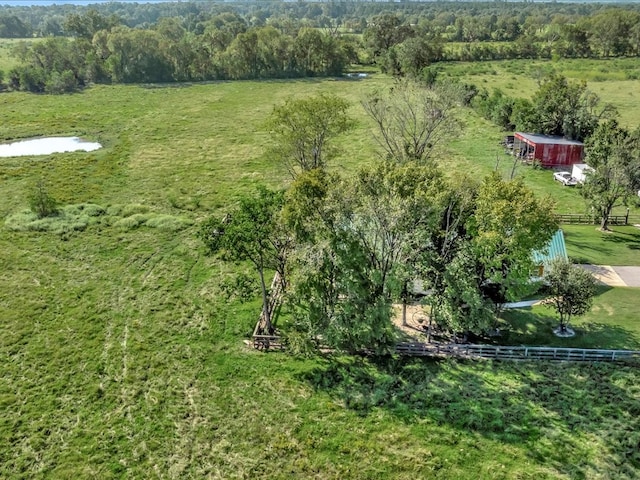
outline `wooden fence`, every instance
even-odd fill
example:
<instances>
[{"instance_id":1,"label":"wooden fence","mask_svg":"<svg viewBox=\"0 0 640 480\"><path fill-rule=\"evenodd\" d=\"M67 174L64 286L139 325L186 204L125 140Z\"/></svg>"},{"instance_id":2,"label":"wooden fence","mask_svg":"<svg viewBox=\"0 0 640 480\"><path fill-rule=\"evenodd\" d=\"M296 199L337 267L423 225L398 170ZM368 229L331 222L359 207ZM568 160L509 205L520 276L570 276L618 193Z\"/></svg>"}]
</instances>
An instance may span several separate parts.
<instances>
[{"instance_id":1,"label":"wooden fence","mask_svg":"<svg viewBox=\"0 0 640 480\"><path fill-rule=\"evenodd\" d=\"M468 344L447 344L412 342L403 342L396 345L395 353L406 356L439 357L446 357L474 359L521 360L544 361L613 362L640 362L640 351L624 350L588 349L553 347L523 346L503 346ZM284 346L279 335L254 335L254 348L261 350L283 350Z\"/></svg>"},{"instance_id":2,"label":"wooden fence","mask_svg":"<svg viewBox=\"0 0 640 480\"><path fill-rule=\"evenodd\" d=\"M396 353L411 356L446 356L462 358L490 358L504 360L544 360L567 361L599 361L612 362L619 361L640 360L640 351L624 350L613 350L591 349L521 346L501 346L466 344L428 344L418 342L414 343L404 342L396 345Z\"/></svg>"},{"instance_id":3,"label":"wooden fence","mask_svg":"<svg viewBox=\"0 0 640 480\"><path fill-rule=\"evenodd\" d=\"M601 219L598 215L582 214L556 214L556 217L560 223L567 224L589 224L598 225L601 223ZM631 223L640 223L640 216L638 215L631 216L627 214L625 215L610 215L608 221L609 225L627 225L631 220Z\"/></svg>"},{"instance_id":4,"label":"wooden fence","mask_svg":"<svg viewBox=\"0 0 640 480\"><path fill-rule=\"evenodd\" d=\"M254 348L261 350L276 349L280 350L284 348L280 336L268 331L265 313L263 309L257 322L252 336L253 340ZM274 313L281 303L283 290L283 282L278 272L276 272L273 278L269 291L268 310L273 321Z\"/></svg>"}]
</instances>

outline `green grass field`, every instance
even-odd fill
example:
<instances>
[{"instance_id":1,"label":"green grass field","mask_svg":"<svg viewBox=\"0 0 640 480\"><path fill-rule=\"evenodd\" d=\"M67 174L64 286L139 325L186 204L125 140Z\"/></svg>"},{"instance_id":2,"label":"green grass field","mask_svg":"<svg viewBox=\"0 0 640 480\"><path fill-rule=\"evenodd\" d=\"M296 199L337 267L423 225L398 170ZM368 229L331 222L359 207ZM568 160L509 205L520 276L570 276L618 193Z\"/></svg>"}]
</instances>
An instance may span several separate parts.
<instances>
[{"instance_id":1,"label":"green grass field","mask_svg":"<svg viewBox=\"0 0 640 480\"><path fill-rule=\"evenodd\" d=\"M267 164L264 154L269 138L262 125L272 108L289 97L332 91L350 100L359 126L341 141L343 152L334 168L348 171L376 156L368 125L358 102L365 92L390 83L388 78L375 76L364 81L327 80L217 83L173 86L97 86L71 97L0 93L0 138L4 140L43 135L78 135L104 143L103 151L0 160L0 366L0 478L169 478L500 479L637 478L640 471L639 438L640 373L634 367L606 365L515 364L405 360L382 362L350 358L298 359L282 354L261 354L242 343L253 328L260 303L225 299L221 285L244 265L223 264L205 255L195 233L201 219L223 210L256 184L285 185L288 176L279 166ZM51 193L65 205L94 203L107 213L89 218L86 206L67 209L74 219L49 231L13 231L3 223L26 208L28 191L39 177L49 181ZM471 114L464 134L448 146L452 170L481 175L494 168L496 145L502 133ZM548 173L521 167L528 183L539 192L562 192L558 208L568 211L577 193L554 185ZM609 317L612 342L636 342L632 308ZM604 311L616 302L631 305L625 291L614 289L601 295L596 306Z\"/></svg>"}]
</instances>

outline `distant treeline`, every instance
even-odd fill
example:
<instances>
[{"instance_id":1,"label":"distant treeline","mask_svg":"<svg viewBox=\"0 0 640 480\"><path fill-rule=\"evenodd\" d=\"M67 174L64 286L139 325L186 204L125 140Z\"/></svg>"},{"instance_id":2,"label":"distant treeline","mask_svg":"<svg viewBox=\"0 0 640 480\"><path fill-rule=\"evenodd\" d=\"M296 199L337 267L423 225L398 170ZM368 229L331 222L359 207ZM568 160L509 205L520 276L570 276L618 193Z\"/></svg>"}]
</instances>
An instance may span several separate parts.
<instances>
[{"instance_id":1,"label":"distant treeline","mask_svg":"<svg viewBox=\"0 0 640 480\"><path fill-rule=\"evenodd\" d=\"M597 4L479 2L475 3L444 2L408 3L352 2L284 2L222 3L217 2L142 4L118 3L98 4L90 8L67 5L46 7L0 7L0 37L25 38L47 36L45 40L18 45L15 52L23 64L3 76L12 89L55 92L72 90L92 82L160 82L340 75L348 64L376 64L382 71L398 75L424 75L428 66L437 61L467 61L520 58L578 58L640 55L640 5L630 4L613 8Z\"/></svg>"},{"instance_id":2,"label":"distant treeline","mask_svg":"<svg viewBox=\"0 0 640 480\"><path fill-rule=\"evenodd\" d=\"M17 44L15 51L23 63L9 71L6 80L11 89L39 92L58 93L72 91L89 83L137 83L239 79L284 78L341 75L345 65L353 61L354 49L348 37L337 37L313 28L300 28L292 36L272 26L250 27L237 15L229 13L218 16L207 24L201 34L187 31L178 18L165 18L149 29L138 29L120 25L111 18L102 17L94 12L88 15L92 20L90 28L75 30L76 38L52 37L41 41Z\"/></svg>"}]
</instances>

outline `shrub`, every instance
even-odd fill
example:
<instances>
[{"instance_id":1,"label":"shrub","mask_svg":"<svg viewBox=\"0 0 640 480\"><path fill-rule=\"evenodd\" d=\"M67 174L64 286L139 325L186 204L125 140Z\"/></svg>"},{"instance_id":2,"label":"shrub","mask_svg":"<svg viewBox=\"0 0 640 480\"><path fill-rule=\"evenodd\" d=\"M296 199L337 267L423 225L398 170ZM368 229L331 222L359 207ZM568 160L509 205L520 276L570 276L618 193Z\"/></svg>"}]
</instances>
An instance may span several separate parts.
<instances>
[{"instance_id":1,"label":"shrub","mask_svg":"<svg viewBox=\"0 0 640 480\"><path fill-rule=\"evenodd\" d=\"M78 87L78 83L73 71L67 70L61 73L52 72L45 84L45 93L60 94L74 92Z\"/></svg>"},{"instance_id":2,"label":"shrub","mask_svg":"<svg viewBox=\"0 0 640 480\"><path fill-rule=\"evenodd\" d=\"M43 218L57 215L59 212L57 201L49 194L46 184L43 180L39 180L29 196L29 205L32 212L36 214L39 218Z\"/></svg>"},{"instance_id":3,"label":"shrub","mask_svg":"<svg viewBox=\"0 0 640 480\"><path fill-rule=\"evenodd\" d=\"M139 214L134 214L121 219L114 223L114 226L125 230L129 230L137 228L144 224L148 219L148 217L142 214L138 213Z\"/></svg>"},{"instance_id":4,"label":"shrub","mask_svg":"<svg viewBox=\"0 0 640 480\"><path fill-rule=\"evenodd\" d=\"M192 221L183 217L179 217L168 215L156 215L149 217L145 224L148 227L171 231L178 231L183 229L192 224Z\"/></svg>"},{"instance_id":5,"label":"shrub","mask_svg":"<svg viewBox=\"0 0 640 480\"><path fill-rule=\"evenodd\" d=\"M108 207L106 211L107 215L116 216L127 217L136 214L141 214L149 212L149 207L139 204L130 204L128 205L113 205Z\"/></svg>"}]
</instances>

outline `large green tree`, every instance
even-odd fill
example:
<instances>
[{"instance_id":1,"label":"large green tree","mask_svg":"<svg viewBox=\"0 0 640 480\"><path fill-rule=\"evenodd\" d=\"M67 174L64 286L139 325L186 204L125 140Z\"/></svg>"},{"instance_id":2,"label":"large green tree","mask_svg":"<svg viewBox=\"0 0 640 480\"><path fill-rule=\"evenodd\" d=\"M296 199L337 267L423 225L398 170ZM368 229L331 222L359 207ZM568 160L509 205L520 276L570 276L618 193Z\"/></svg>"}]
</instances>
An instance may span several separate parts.
<instances>
[{"instance_id":1,"label":"large green tree","mask_svg":"<svg viewBox=\"0 0 640 480\"><path fill-rule=\"evenodd\" d=\"M515 300L530 289L529 280L533 265L531 256L533 250L543 248L557 228L550 200L537 198L523 183L521 179L506 181L495 173L485 178L479 186L468 179L450 188L442 208L440 225L431 241L432 248L425 283L432 291L430 301L434 320L442 326L455 332L471 332L480 333L490 328L503 303Z\"/></svg>"},{"instance_id":2,"label":"large green tree","mask_svg":"<svg viewBox=\"0 0 640 480\"><path fill-rule=\"evenodd\" d=\"M337 96L328 94L321 94L316 96L302 99L288 99L284 105L275 107L268 122L268 127L272 134L274 145L271 150L271 156L284 165L293 177L302 171L306 171L326 167L329 160L335 155L336 151L332 144L336 136L347 131L352 128L354 124L347 112L349 105L347 101Z\"/></svg>"},{"instance_id":3,"label":"large green tree","mask_svg":"<svg viewBox=\"0 0 640 480\"><path fill-rule=\"evenodd\" d=\"M609 118L615 114L615 109L610 105L601 105L599 97L587 89L586 82L577 83L571 82L564 76L555 74L544 79L538 91L534 93L532 100L532 108L528 110L528 115L522 119L518 128L539 133L562 136L581 141L588 137L595 129L601 119Z\"/></svg>"},{"instance_id":4,"label":"large green tree","mask_svg":"<svg viewBox=\"0 0 640 480\"><path fill-rule=\"evenodd\" d=\"M472 249L476 258L478 275L481 280L480 288L498 309L502 303L515 301L531 290L530 279L534 266L532 251L543 250L558 228L558 223L553 213L555 205L549 197L539 198L524 184L520 177L506 182L495 172L485 178L479 189L474 212L468 223Z\"/></svg>"},{"instance_id":5,"label":"large green tree","mask_svg":"<svg viewBox=\"0 0 640 480\"><path fill-rule=\"evenodd\" d=\"M295 181L289 196L288 216L301 241L295 278L299 328L307 333L310 338L322 337L332 347L349 351L372 350L380 353L388 351L395 339L391 318L393 301L403 296L408 281L416 277L416 272L420 267L420 257L428 247L428 240L436 219L432 199L438 195L442 177L437 171L424 165L381 162L372 167L362 168L353 178L340 180L320 170L302 173Z\"/></svg>"},{"instance_id":6,"label":"large green tree","mask_svg":"<svg viewBox=\"0 0 640 480\"><path fill-rule=\"evenodd\" d=\"M609 217L616 206L625 205L633 197L640 187L640 128L631 134L612 120L601 124L587 141L586 148L586 161L594 170L588 175L581 191L588 204L600 217L600 230L607 230Z\"/></svg>"}]
</instances>

